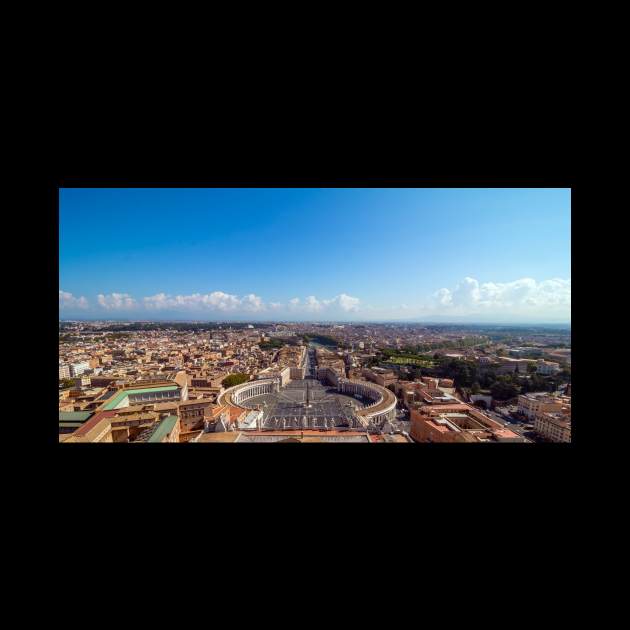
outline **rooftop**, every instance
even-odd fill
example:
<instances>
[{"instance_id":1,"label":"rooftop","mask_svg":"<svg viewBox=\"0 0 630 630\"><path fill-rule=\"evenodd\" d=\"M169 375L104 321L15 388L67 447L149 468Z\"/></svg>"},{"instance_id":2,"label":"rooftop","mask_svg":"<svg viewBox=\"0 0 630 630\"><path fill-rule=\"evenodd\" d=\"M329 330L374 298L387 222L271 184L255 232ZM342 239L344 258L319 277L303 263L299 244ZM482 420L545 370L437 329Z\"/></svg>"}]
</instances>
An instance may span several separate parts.
<instances>
[{"instance_id":1,"label":"rooftop","mask_svg":"<svg viewBox=\"0 0 630 630\"><path fill-rule=\"evenodd\" d=\"M67 412L59 411L59 422L75 422L82 423L89 419L93 415L93 411L71 412Z\"/></svg>"},{"instance_id":2,"label":"rooftop","mask_svg":"<svg viewBox=\"0 0 630 630\"><path fill-rule=\"evenodd\" d=\"M229 432L203 433L197 443L230 443L235 441L240 436L240 432L235 432L231 431Z\"/></svg>"},{"instance_id":3,"label":"rooftop","mask_svg":"<svg viewBox=\"0 0 630 630\"><path fill-rule=\"evenodd\" d=\"M97 413L88 420L79 428L75 432L69 439L69 441L91 441L91 439L101 433L111 421L111 417L115 415L116 411L102 411Z\"/></svg>"},{"instance_id":4,"label":"rooftop","mask_svg":"<svg viewBox=\"0 0 630 630\"><path fill-rule=\"evenodd\" d=\"M159 423L148 439L148 442L151 443L161 442L173 429L175 425L178 420L178 416L174 415L169 415Z\"/></svg>"},{"instance_id":5,"label":"rooftop","mask_svg":"<svg viewBox=\"0 0 630 630\"><path fill-rule=\"evenodd\" d=\"M507 438L519 438L520 436L514 432L508 429L498 429L494 431L494 435L498 437Z\"/></svg>"},{"instance_id":6,"label":"rooftop","mask_svg":"<svg viewBox=\"0 0 630 630\"><path fill-rule=\"evenodd\" d=\"M163 391L172 391L180 388L176 385L135 389L126 389L118 391L103 407L103 411L108 411L113 409L125 399L123 398L133 395Z\"/></svg>"}]
</instances>

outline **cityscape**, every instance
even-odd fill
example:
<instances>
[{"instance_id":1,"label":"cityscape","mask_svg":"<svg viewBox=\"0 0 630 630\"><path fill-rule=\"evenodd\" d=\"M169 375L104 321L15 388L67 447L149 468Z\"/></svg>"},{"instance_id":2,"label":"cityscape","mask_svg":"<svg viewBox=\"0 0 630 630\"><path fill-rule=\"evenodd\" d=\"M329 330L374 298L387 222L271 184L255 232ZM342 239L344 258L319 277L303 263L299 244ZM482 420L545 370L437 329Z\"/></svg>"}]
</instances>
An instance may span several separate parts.
<instances>
[{"instance_id":1,"label":"cityscape","mask_svg":"<svg viewBox=\"0 0 630 630\"><path fill-rule=\"evenodd\" d=\"M59 443L192 444L347 443L374 444L571 443L570 189L60 189L59 376Z\"/></svg>"}]
</instances>

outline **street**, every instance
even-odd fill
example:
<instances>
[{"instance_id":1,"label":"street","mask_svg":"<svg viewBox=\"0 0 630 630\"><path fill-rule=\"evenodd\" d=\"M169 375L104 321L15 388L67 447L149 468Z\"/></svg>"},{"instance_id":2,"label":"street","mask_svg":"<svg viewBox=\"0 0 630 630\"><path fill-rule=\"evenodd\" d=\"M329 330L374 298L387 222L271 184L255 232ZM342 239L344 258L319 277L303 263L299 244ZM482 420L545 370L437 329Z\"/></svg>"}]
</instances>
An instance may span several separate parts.
<instances>
[{"instance_id":1,"label":"street","mask_svg":"<svg viewBox=\"0 0 630 630\"><path fill-rule=\"evenodd\" d=\"M518 434L529 442L532 442L529 430L525 428L526 423L513 416L512 413L513 407L506 408L498 408L497 411L486 411L490 418L500 423L510 430Z\"/></svg>"}]
</instances>

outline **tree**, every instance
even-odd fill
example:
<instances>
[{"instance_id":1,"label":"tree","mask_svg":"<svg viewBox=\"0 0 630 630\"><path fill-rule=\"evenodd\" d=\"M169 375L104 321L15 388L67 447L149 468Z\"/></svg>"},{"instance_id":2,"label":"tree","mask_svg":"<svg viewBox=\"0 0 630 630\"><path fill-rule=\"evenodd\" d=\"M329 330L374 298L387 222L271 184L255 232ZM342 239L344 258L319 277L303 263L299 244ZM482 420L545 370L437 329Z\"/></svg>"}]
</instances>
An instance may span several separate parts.
<instances>
[{"instance_id":1,"label":"tree","mask_svg":"<svg viewBox=\"0 0 630 630\"><path fill-rule=\"evenodd\" d=\"M490 387L497 379L496 373L491 370L486 370L481 374L480 382L481 386L485 389Z\"/></svg>"},{"instance_id":2,"label":"tree","mask_svg":"<svg viewBox=\"0 0 630 630\"><path fill-rule=\"evenodd\" d=\"M535 364L531 363L530 362L527 366L527 372L530 374L537 372L537 367Z\"/></svg>"},{"instance_id":3,"label":"tree","mask_svg":"<svg viewBox=\"0 0 630 630\"><path fill-rule=\"evenodd\" d=\"M259 343L259 348L262 350L266 350L280 348L284 346L284 342L278 339L272 338Z\"/></svg>"},{"instance_id":4,"label":"tree","mask_svg":"<svg viewBox=\"0 0 630 630\"><path fill-rule=\"evenodd\" d=\"M537 373L533 373L529 381L528 391L537 392L543 391L547 391L549 383L546 378L541 375Z\"/></svg>"},{"instance_id":5,"label":"tree","mask_svg":"<svg viewBox=\"0 0 630 630\"><path fill-rule=\"evenodd\" d=\"M223 387L228 388L249 381L249 375L244 373L236 373L228 375L222 382Z\"/></svg>"},{"instance_id":6,"label":"tree","mask_svg":"<svg viewBox=\"0 0 630 630\"><path fill-rule=\"evenodd\" d=\"M455 359L441 365L440 371L442 376L449 378L454 379L456 387L470 387L474 382L478 381L478 371L476 365L468 361Z\"/></svg>"},{"instance_id":7,"label":"tree","mask_svg":"<svg viewBox=\"0 0 630 630\"><path fill-rule=\"evenodd\" d=\"M557 390L560 386L562 382L558 379L554 378L550 378L547 384L548 388L547 386L548 391L553 392Z\"/></svg>"},{"instance_id":8,"label":"tree","mask_svg":"<svg viewBox=\"0 0 630 630\"><path fill-rule=\"evenodd\" d=\"M492 397L498 400L507 400L514 397L518 395L520 389L513 383L500 380L497 380L491 387L490 389Z\"/></svg>"},{"instance_id":9,"label":"tree","mask_svg":"<svg viewBox=\"0 0 630 630\"><path fill-rule=\"evenodd\" d=\"M477 381L476 381L472 383L471 389L471 393L474 394L478 394L481 388L480 385L481 384Z\"/></svg>"}]
</instances>

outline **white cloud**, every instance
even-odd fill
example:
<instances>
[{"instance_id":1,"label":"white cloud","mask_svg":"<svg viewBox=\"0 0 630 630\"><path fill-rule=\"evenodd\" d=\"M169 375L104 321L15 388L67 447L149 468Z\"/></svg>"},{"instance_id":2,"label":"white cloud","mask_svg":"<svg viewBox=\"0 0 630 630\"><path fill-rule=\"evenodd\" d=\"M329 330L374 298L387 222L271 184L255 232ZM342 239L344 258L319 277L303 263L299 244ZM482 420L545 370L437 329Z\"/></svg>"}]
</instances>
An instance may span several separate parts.
<instances>
[{"instance_id":1,"label":"white cloud","mask_svg":"<svg viewBox=\"0 0 630 630\"><path fill-rule=\"evenodd\" d=\"M141 307L150 311L168 310L230 312L228 313L241 312L254 313L287 311L294 313L355 312L359 311L360 299L343 293L331 299L319 299L315 296L311 295L302 300L296 296L287 303L273 302L267 303L259 296L253 293L242 296L230 294L220 291L215 291L207 294L196 293L188 295L173 295L162 292L142 298L139 305L129 294L112 293L108 295L98 294L98 303L107 310L122 309L130 309Z\"/></svg>"},{"instance_id":2,"label":"white cloud","mask_svg":"<svg viewBox=\"0 0 630 630\"><path fill-rule=\"evenodd\" d=\"M570 312L571 302L571 279L563 279L557 278L539 282L531 278L522 278L511 282L501 283L488 282L480 284L475 278L467 277L452 290L443 287L434 294L437 306L452 312L463 314L486 312L512 312L516 314L528 312L533 313L537 312L543 315L548 312Z\"/></svg>"},{"instance_id":3,"label":"white cloud","mask_svg":"<svg viewBox=\"0 0 630 630\"><path fill-rule=\"evenodd\" d=\"M355 312L359 310L360 299L345 294L341 294L333 298L327 299L319 299L312 295L305 298L304 303L298 297L289 300L288 309L292 312L315 313L321 313L338 311L349 312Z\"/></svg>"},{"instance_id":4,"label":"white cloud","mask_svg":"<svg viewBox=\"0 0 630 630\"><path fill-rule=\"evenodd\" d=\"M127 293L113 293L105 295L100 293L97 297L99 305L106 310L110 310L133 309L137 306L137 302Z\"/></svg>"},{"instance_id":5,"label":"white cloud","mask_svg":"<svg viewBox=\"0 0 630 630\"><path fill-rule=\"evenodd\" d=\"M159 310L164 309L196 309L225 312L229 311L242 310L250 312L259 312L267 309L260 297L252 293L241 298L237 296L219 291L206 294L181 295L173 296L161 293L142 299L146 308Z\"/></svg>"},{"instance_id":6,"label":"white cloud","mask_svg":"<svg viewBox=\"0 0 630 630\"><path fill-rule=\"evenodd\" d=\"M145 307L159 309L168 307L167 300L170 300L165 293L160 293L153 296L143 298L143 302Z\"/></svg>"},{"instance_id":7,"label":"white cloud","mask_svg":"<svg viewBox=\"0 0 630 630\"><path fill-rule=\"evenodd\" d=\"M341 309L347 312L358 311L359 309L360 299L344 294L341 294L335 298L338 302Z\"/></svg>"},{"instance_id":8,"label":"white cloud","mask_svg":"<svg viewBox=\"0 0 630 630\"><path fill-rule=\"evenodd\" d=\"M547 317L562 318L570 317L571 299L571 279L555 278L539 282L531 278L523 278L510 282L489 282L481 283L474 277L466 277L452 288L442 288L433 294L433 299L422 302L415 299L413 293L404 296L405 304L376 306L363 304L359 298L342 293L330 298L319 298L311 294L305 298L295 297L285 302L266 302L259 296L253 293L239 296L221 291L183 295L173 295L162 292L136 300L131 295L124 293L99 294L97 300L99 307L109 311L123 310L153 312L158 311L237 314L272 314L277 317L289 313L295 316L335 318L349 316L360 317L406 319L417 317L444 316L507 316L511 318L525 316L539 319ZM75 297L70 292L59 291L59 309L89 309L88 300L84 297Z\"/></svg>"},{"instance_id":9,"label":"white cloud","mask_svg":"<svg viewBox=\"0 0 630 630\"><path fill-rule=\"evenodd\" d=\"M260 297L254 294L250 294L242 298L242 303L244 310L252 312L258 312L266 310L266 306L265 305Z\"/></svg>"},{"instance_id":10,"label":"white cloud","mask_svg":"<svg viewBox=\"0 0 630 630\"><path fill-rule=\"evenodd\" d=\"M211 310L230 311L238 309L242 304L242 300L234 295L225 293L221 291L217 291L207 294L195 294L191 296L184 296L183 300L186 305L200 305L204 308Z\"/></svg>"},{"instance_id":11,"label":"white cloud","mask_svg":"<svg viewBox=\"0 0 630 630\"><path fill-rule=\"evenodd\" d=\"M312 312L319 312L323 310L324 304L318 300L313 296L308 296L305 301L305 310Z\"/></svg>"},{"instance_id":12,"label":"white cloud","mask_svg":"<svg viewBox=\"0 0 630 630\"><path fill-rule=\"evenodd\" d=\"M436 292L435 296L439 304L444 306L448 306L452 304L452 296L451 291L445 288L443 288Z\"/></svg>"},{"instance_id":13,"label":"white cloud","mask_svg":"<svg viewBox=\"0 0 630 630\"><path fill-rule=\"evenodd\" d=\"M84 296L77 298L72 293L59 290L59 309L66 309L77 308L84 309L88 308L89 304L87 300Z\"/></svg>"},{"instance_id":14,"label":"white cloud","mask_svg":"<svg viewBox=\"0 0 630 630\"><path fill-rule=\"evenodd\" d=\"M284 309L293 312L318 313L329 310L339 309L345 312L358 311L360 299L345 294L341 294L331 299L319 299L313 295L306 297L303 301L297 297L290 299L286 305L279 302L265 303L262 298L254 294L250 294L240 297L218 291L208 294L194 294L187 296L171 296L164 293L160 293L143 299L144 305L150 309L170 309L182 307L199 308L206 308L210 310L229 311L240 310L250 312L276 311Z\"/></svg>"}]
</instances>

